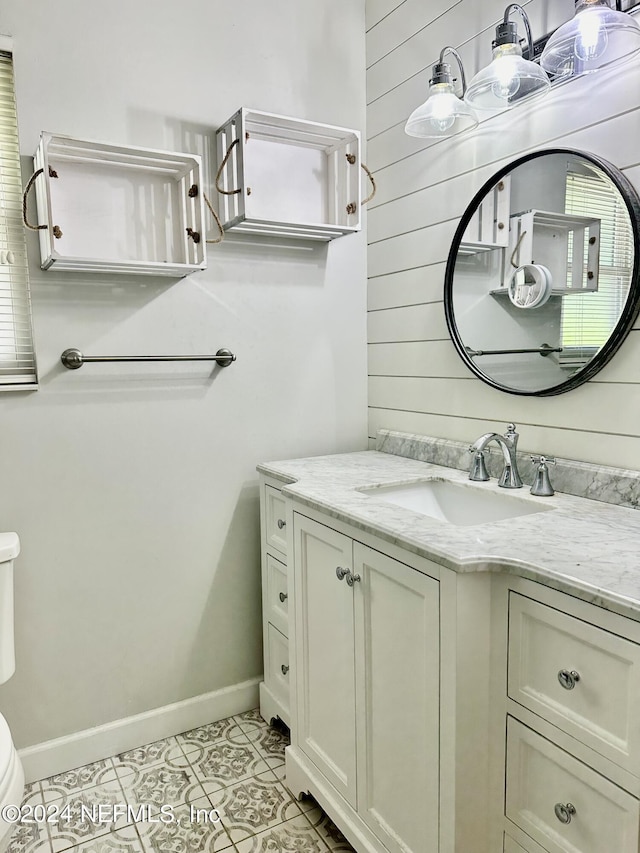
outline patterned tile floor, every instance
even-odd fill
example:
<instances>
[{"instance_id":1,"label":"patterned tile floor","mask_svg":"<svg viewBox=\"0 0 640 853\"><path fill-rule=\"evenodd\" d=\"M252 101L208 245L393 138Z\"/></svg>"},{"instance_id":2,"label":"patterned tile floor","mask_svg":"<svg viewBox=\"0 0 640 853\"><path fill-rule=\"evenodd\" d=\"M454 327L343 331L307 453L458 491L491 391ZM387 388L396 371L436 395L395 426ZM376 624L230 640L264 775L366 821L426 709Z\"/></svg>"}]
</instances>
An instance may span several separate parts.
<instances>
[{"instance_id":1,"label":"patterned tile floor","mask_svg":"<svg viewBox=\"0 0 640 853\"><path fill-rule=\"evenodd\" d=\"M33 807L33 817L45 815L48 821L17 824L7 853L201 853L328 853L355 853L336 827L312 799L295 800L284 785L284 749L288 742L286 730L268 726L256 710L219 721L29 785L25 793L24 805ZM158 818L161 806L171 806L176 821L167 824ZM131 806L131 810L113 808L119 804Z\"/></svg>"}]
</instances>

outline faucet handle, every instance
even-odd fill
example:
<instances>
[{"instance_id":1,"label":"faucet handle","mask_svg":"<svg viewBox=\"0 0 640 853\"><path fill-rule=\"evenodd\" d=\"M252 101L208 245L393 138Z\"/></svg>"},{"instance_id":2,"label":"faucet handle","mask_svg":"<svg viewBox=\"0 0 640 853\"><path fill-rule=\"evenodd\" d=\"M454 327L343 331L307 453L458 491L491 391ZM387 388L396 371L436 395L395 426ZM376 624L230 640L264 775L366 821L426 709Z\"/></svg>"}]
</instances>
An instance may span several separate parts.
<instances>
[{"instance_id":1,"label":"faucet handle","mask_svg":"<svg viewBox=\"0 0 640 853\"><path fill-rule=\"evenodd\" d=\"M515 424L514 423L511 423L507 424L507 430L506 435L517 435L517 429Z\"/></svg>"},{"instance_id":2,"label":"faucet handle","mask_svg":"<svg viewBox=\"0 0 640 853\"><path fill-rule=\"evenodd\" d=\"M556 465L556 459L553 457L547 457L543 455L531 455L531 461L535 464L543 465L548 463Z\"/></svg>"},{"instance_id":3,"label":"faucet handle","mask_svg":"<svg viewBox=\"0 0 640 853\"><path fill-rule=\"evenodd\" d=\"M532 462L538 466L535 474L534 481L530 490L531 494L539 496L544 496L549 497L555 493L550 481L547 463L555 464L555 458L549 457L542 455L531 455Z\"/></svg>"},{"instance_id":4,"label":"faucet handle","mask_svg":"<svg viewBox=\"0 0 640 853\"><path fill-rule=\"evenodd\" d=\"M486 481L490 479L489 475L486 468L484 452L471 446L469 449L474 455L472 461L469 475L469 479L473 481Z\"/></svg>"}]
</instances>

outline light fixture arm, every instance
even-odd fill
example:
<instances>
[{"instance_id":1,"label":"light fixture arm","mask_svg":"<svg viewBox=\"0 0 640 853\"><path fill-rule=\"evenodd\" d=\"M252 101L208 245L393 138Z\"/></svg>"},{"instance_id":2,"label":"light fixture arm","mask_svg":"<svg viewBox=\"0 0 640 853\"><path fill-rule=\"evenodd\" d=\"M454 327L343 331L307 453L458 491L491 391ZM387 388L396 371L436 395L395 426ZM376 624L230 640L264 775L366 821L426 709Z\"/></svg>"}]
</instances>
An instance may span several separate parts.
<instances>
[{"instance_id":1,"label":"light fixture arm","mask_svg":"<svg viewBox=\"0 0 640 853\"><path fill-rule=\"evenodd\" d=\"M462 97L466 92L466 77L461 57L456 49L450 46L447 46L441 50L439 61L433 68L433 77L432 82L437 83L444 82L449 83L453 82L450 70L450 65L445 62L445 55L452 54L455 58L460 70L460 78L462 86Z\"/></svg>"},{"instance_id":2,"label":"light fixture arm","mask_svg":"<svg viewBox=\"0 0 640 853\"><path fill-rule=\"evenodd\" d=\"M508 36L512 33L515 33L517 41L517 31L513 29L516 26L510 22L509 17L512 11L517 11L523 22L526 33L528 45L528 57L530 61L533 60L534 50L534 44L530 22L526 12L519 4L511 3L505 10L503 22L502 26L498 28L497 33L498 36L497 43L506 43L513 40ZM500 40L501 35L505 38L504 42Z\"/></svg>"}]
</instances>

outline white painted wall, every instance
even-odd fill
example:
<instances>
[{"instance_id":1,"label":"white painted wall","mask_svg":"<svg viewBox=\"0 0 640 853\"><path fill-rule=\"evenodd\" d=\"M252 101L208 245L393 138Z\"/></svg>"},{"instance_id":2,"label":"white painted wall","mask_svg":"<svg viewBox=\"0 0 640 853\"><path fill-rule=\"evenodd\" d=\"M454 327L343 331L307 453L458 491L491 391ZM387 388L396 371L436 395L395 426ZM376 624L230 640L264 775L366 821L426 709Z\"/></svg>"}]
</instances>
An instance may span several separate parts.
<instances>
[{"instance_id":1,"label":"white painted wall","mask_svg":"<svg viewBox=\"0 0 640 853\"><path fill-rule=\"evenodd\" d=\"M362 233L313 249L230 243L210 248L209 269L180 281L40 272L34 234L29 238L40 391L0 395L0 528L18 531L24 548L16 567L17 672L0 691L0 704L19 746L26 746L241 682L262 673L261 644L257 461L357 449L366 446L365 243ZM202 0L143 0L122 4L6 0L0 11L0 31L13 35L24 180L41 130L118 143L199 152L209 161L215 129L241 106L364 129L364 3L360 0L325 0L321 3ZM89 354L212 352L224 344L237 353L238 363L212 377L208 365L104 365L68 372L58 364L63 349L74 345Z\"/></svg>"},{"instance_id":2,"label":"white painted wall","mask_svg":"<svg viewBox=\"0 0 640 853\"><path fill-rule=\"evenodd\" d=\"M387 428L469 441L491 428L503 432L506 422L518 423L522 449L640 470L640 323L636 326L610 364L590 382L573 391L553 398L523 398L494 390L473 376L457 355L447 333L442 299L445 263L456 226L469 201L486 180L503 165L526 151L562 145L592 152L612 161L640 190L640 156L638 150L640 63L575 81L554 90L545 100L482 122L475 132L439 142L411 139L402 130L409 113L426 98L431 69L444 45L452 45L461 52L469 78L490 61L493 31L507 4L502 0L436 0L427 4L418 0L367 0L367 93L368 165L374 169L379 189L369 213L369 436L374 439L377 429ZM574 0L529 0L522 5L528 10L536 38L571 17Z\"/></svg>"}]
</instances>

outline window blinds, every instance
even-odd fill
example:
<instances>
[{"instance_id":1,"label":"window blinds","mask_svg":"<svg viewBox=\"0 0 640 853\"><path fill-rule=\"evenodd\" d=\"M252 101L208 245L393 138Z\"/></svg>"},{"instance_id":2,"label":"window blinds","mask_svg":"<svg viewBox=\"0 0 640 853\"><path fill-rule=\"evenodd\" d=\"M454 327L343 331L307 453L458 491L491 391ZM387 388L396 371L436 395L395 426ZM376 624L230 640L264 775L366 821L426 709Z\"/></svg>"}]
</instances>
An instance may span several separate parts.
<instances>
[{"instance_id":1,"label":"window blinds","mask_svg":"<svg viewBox=\"0 0 640 853\"><path fill-rule=\"evenodd\" d=\"M633 234L627 209L616 187L604 176L569 172L567 176L566 187L566 213L597 218L601 219L598 291L564 297L562 307L562 343L565 359L572 355L589 357L606 342L622 311L628 294L633 263Z\"/></svg>"},{"instance_id":2,"label":"window blinds","mask_svg":"<svg viewBox=\"0 0 640 853\"><path fill-rule=\"evenodd\" d=\"M0 52L0 389L32 388L37 386L37 378L34 348L26 245L22 215L22 188L12 59L10 54Z\"/></svg>"}]
</instances>

